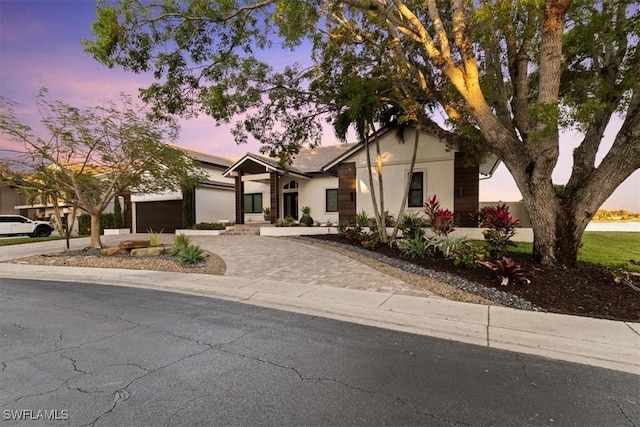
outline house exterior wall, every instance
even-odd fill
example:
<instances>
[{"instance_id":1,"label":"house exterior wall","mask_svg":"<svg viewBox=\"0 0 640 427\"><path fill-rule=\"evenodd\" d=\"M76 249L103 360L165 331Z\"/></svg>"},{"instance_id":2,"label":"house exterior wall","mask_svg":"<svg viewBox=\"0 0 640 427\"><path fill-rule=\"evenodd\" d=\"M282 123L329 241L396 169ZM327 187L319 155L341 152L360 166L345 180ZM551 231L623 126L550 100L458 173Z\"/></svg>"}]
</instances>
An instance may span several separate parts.
<instances>
[{"instance_id":1,"label":"house exterior wall","mask_svg":"<svg viewBox=\"0 0 640 427\"><path fill-rule=\"evenodd\" d=\"M0 214L16 214L20 213L15 209L15 206L25 205L26 204L24 196L19 194L15 189L7 186L0 186Z\"/></svg>"},{"instance_id":2,"label":"house exterior wall","mask_svg":"<svg viewBox=\"0 0 640 427\"><path fill-rule=\"evenodd\" d=\"M258 193L262 194L262 207L270 207L270 188L268 183L266 183L255 181L244 181L244 194L251 194ZM244 214L244 220L245 224L255 222L264 222L264 216L262 212L258 213L253 213L255 214L247 213Z\"/></svg>"},{"instance_id":3,"label":"house exterior wall","mask_svg":"<svg viewBox=\"0 0 640 427\"><path fill-rule=\"evenodd\" d=\"M317 222L325 223L329 221L335 224L338 222L338 212L326 212L326 189L338 189L338 178L327 175L325 176L316 176L309 180L303 180L299 181L299 206L300 210L304 206L309 206L311 210L310 216Z\"/></svg>"},{"instance_id":4,"label":"house exterior wall","mask_svg":"<svg viewBox=\"0 0 640 427\"><path fill-rule=\"evenodd\" d=\"M228 190L224 189L202 187L195 190L195 223L206 222L217 222L220 220L234 221L235 217L235 207L234 209L235 195L233 189Z\"/></svg>"},{"instance_id":5,"label":"house exterior wall","mask_svg":"<svg viewBox=\"0 0 640 427\"><path fill-rule=\"evenodd\" d=\"M453 210L454 206L454 151L447 151L446 145L433 136L422 133L420 137L414 172L424 172L423 195L423 202L433 195L437 195L442 207ZM385 197L384 201L385 209L396 217L402 201L410 167L415 133L414 129L408 129L405 133L405 143L399 143L393 131L387 133L381 137L380 142L383 169L382 173ZM356 206L357 212L364 210L372 217L373 212L366 161L365 151L361 150L343 161L356 163ZM379 202L379 186L375 160L376 152L375 144L371 144L369 148L373 171L373 177L375 193ZM405 212L420 211L421 208L405 208Z\"/></svg>"}]
</instances>

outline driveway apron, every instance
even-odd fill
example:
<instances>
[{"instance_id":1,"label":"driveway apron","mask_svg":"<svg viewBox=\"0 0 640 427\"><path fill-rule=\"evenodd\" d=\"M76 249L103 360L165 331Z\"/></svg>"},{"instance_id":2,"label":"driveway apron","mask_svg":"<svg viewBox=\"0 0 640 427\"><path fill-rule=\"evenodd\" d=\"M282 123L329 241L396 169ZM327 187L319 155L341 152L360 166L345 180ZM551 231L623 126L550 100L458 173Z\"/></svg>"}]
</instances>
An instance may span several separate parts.
<instances>
[{"instance_id":1,"label":"driveway apron","mask_svg":"<svg viewBox=\"0 0 640 427\"><path fill-rule=\"evenodd\" d=\"M383 273L334 251L292 239L261 236L222 236L193 237L193 242L223 258L227 266L226 275L295 283L338 287L383 292L388 292L421 296L431 296L432 294L425 290Z\"/></svg>"}]
</instances>

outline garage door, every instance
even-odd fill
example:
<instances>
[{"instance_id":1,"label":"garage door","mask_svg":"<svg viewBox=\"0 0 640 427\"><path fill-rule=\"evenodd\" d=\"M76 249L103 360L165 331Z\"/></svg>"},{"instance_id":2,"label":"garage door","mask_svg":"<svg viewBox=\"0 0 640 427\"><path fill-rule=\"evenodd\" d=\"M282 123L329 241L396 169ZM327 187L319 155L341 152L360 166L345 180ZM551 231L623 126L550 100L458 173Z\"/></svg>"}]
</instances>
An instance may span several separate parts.
<instances>
[{"instance_id":1,"label":"garage door","mask_svg":"<svg viewBox=\"0 0 640 427\"><path fill-rule=\"evenodd\" d=\"M146 233L149 229L155 232L174 233L176 229L183 228L182 223L182 200L172 200L170 201L136 202L136 229L138 233Z\"/></svg>"}]
</instances>

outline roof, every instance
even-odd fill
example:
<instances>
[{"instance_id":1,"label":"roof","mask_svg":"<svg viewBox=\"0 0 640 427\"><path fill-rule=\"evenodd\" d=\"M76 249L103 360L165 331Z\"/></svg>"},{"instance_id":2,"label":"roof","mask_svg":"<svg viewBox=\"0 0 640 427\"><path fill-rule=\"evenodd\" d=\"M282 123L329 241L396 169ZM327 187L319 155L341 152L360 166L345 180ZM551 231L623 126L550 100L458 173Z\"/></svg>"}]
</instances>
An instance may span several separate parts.
<instances>
[{"instance_id":1,"label":"roof","mask_svg":"<svg viewBox=\"0 0 640 427\"><path fill-rule=\"evenodd\" d=\"M341 156L358 144L354 143L349 144L341 144L337 145L321 146L311 149L305 149L300 151L293 161L291 167L304 172L308 173L323 172L323 167L336 158Z\"/></svg>"},{"instance_id":2,"label":"roof","mask_svg":"<svg viewBox=\"0 0 640 427\"><path fill-rule=\"evenodd\" d=\"M239 160L224 172L222 176L226 176L231 172L237 169L243 164L250 162L262 166L266 170L292 174L307 177L312 173L319 173L323 172L323 167L329 162L351 148L358 144L339 144L341 145L322 146L314 148L309 148L301 150L295 157L291 165L285 168L281 167L278 161L272 158L252 153L248 153Z\"/></svg>"},{"instance_id":3,"label":"roof","mask_svg":"<svg viewBox=\"0 0 640 427\"><path fill-rule=\"evenodd\" d=\"M198 151L177 145L173 144L167 144L184 152L190 156L194 159L202 163L221 166L226 168L234 164L234 162L227 158Z\"/></svg>"}]
</instances>

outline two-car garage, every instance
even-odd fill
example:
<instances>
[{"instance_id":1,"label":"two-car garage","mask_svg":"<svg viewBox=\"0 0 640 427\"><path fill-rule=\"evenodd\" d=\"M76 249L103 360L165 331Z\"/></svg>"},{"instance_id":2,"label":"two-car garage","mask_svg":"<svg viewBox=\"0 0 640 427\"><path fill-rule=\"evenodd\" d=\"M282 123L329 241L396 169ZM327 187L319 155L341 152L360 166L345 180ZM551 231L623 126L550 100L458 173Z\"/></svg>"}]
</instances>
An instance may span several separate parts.
<instances>
[{"instance_id":1,"label":"two-car garage","mask_svg":"<svg viewBox=\"0 0 640 427\"><path fill-rule=\"evenodd\" d=\"M134 203L135 209L135 229L137 233L144 233L153 230L153 232L174 233L176 229L183 229L182 222L183 218L182 213L182 200L161 200L157 201L147 201Z\"/></svg>"}]
</instances>

